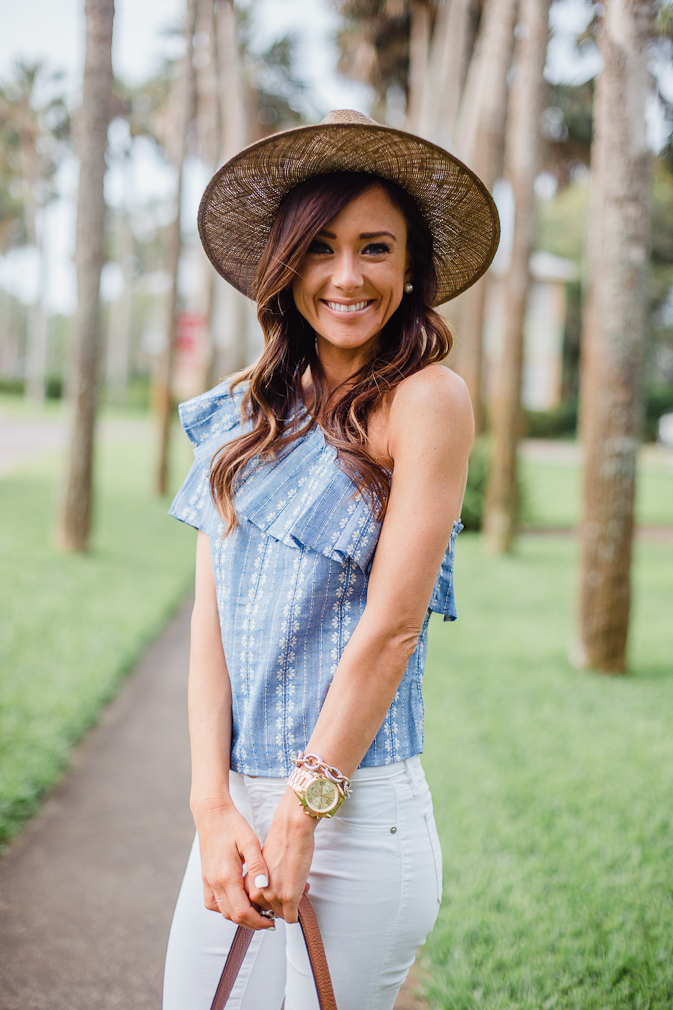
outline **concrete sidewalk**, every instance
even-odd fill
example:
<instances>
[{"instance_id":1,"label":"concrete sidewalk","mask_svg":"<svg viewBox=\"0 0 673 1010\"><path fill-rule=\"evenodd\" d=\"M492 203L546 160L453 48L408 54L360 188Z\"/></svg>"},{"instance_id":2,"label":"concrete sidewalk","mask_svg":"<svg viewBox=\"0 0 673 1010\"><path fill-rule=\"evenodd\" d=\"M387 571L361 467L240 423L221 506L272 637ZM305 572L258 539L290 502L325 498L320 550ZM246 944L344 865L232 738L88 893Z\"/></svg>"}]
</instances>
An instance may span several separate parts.
<instances>
[{"instance_id":1,"label":"concrete sidewalk","mask_svg":"<svg viewBox=\"0 0 673 1010\"><path fill-rule=\"evenodd\" d=\"M151 648L98 725L74 754L72 770L50 797L41 812L0 860L0 1010L160 1010L164 953L172 914L194 831L188 807L189 765L186 701L190 601ZM411 979L398 999L395 1010L422 1010L423 1006L411 993L415 983Z\"/></svg>"},{"instance_id":2,"label":"concrete sidewalk","mask_svg":"<svg viewBox=\"0 0 673 1010\"><path fill-rule=\"evenodd\" d=\"M44 808L0 861L0 1007L4 1010L92 1010L115 1007L130 1010L160 1010L163 962L170 921L194 831L189 810L189 760L186 709L189 609L186 605L150 650L101 721L75 753L73 769L48 800Z\"/></svg>"}]
</instances>

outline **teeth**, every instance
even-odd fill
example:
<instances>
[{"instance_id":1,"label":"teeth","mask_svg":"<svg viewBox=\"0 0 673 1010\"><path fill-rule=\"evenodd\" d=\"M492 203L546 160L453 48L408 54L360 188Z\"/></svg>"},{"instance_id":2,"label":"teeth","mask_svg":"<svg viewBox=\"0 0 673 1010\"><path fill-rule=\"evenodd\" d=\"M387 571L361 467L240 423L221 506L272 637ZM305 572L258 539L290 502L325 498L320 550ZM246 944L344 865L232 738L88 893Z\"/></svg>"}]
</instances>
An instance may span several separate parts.
<instances>
[{"instance_id":1,"label":"teeth","mask_svg":"<svg viewBox=\"0 0 673 1010\"><path fill-rule=\"evenodd\" d=\"M362 310L367 306L368 302L364 301L348 305L340 303L332 302L327 301L327 305L334 311L341 312L350 312Z\"/></svg>"}]
</instances>

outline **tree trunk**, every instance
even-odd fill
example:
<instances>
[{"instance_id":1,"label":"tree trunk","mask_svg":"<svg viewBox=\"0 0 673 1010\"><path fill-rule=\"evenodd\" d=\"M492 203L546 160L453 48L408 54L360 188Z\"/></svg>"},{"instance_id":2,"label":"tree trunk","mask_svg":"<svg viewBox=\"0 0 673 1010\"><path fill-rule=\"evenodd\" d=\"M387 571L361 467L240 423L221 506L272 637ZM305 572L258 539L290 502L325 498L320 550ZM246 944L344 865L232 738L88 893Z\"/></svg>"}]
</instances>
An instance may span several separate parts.
<instances>
[{"instance_id":1,"label":"tree trunk","mask_svg":"<svg viewBox=\"0 0 673 1010\"><path fill-rule=\"evenodd\" d=\"M412 0L411 9L411 21L409 47L409 88L407 110L407 128L410 132L417 133L419 128L424 85L428 71L428 62L430 47L431 23L431 10L427 0Z\"/></svg>"},{"instance_id":2,"label":"tree trunk","mask_svg":"<svg viewBox=\"0 0 673 1010\"><path fill-rule=\"evenodd\" d=\"M107 394L110 402L119 405L124 405L127 399L131 351L131 340L133 316L133 279L135 264L135 245L130 216L126 211L121 218L119 229L119 252L118 259L123 275L124 287L118 299L110 306L108 326L107 361Z\"/></svg>"},{"instance_id":3,"label":"tree trunk","mask_svg":"<svg viewBox=\"0 0 673 1010\"><path fill-rule=\"evenodd\" d=\"M221 139L220 164L225 162L244 147L249 142L244 104L239 51L236 27L236 15L231 2L219 3L216 11L217 33L217 65L220 101L220 135ZM213 378L217 379L246 367L250 356L246 297L225 282L213 271L213 288L211 304L212 325L217 328L218 336L213 364Z\"/></svg>"},{"instance_id":4,"label":"tree trunk","mask_svg":"<svg viewBox=\"0 0 673 1010\"><path fill-rule=\"evenodd\" d=\"M87 550L91 526L93 455L101 334L99 295L100 277L104 256L105 222L104 182L107 132L111 116L113 80L111 51L115 0L85 0L86 32L86 55L78 137L80 164L77 219L76 254L78 289L78 307L74 331L73 415L66 478L64 502L58 532L59 545L68 550L82 551Z\"/></svg>"},{"instance_id":5,"label":"tree trunk","mask_svg":"<svg viewBox=\"0 0 673 1010\"><path fill-rule=\"evenodd\" d=\"M472 0L442 0L439 5L428 60L428 68L424 78L418 129L419 134L446 148L451 148L456 119L469 56L468 48L471 43L469 14Z\"/></svg>"},{"instance_id":6,"label":"tree trunk","mask_svg":"<svg viewBox=\"0 0 673 1010\"><path fill-rule=\"evenodd\" d=\"M648 54L655 10L652 0L607 0L599 38L604 68L597 80L594 103L594 138L592 146L592 200L589 253L589 278L583 338L582 410L585 453L579 617L578 665L603 672L620 673L625 670L630 604L630 569L637 451L641 418L641 371L646 329L647 272L649 236L648 182L650 158L645 132L645 106L649 87Z\"/></svg>"},{"instance_id":7,"label":"tree trunk","mask_svg":"<svg viewBox=\"0 0 673 1010\"><path fill-rule=\"evenodd\" d=\"M549 0L522 0L520 19L521 28L517 49L506 142L506 170L511 183L515 202L515 222L510 266L506 280L506 298L505 331L495 396L490 414L491 456L485 503L484 530L489 548L496 553L511 550L517 522L517 451L521 425L521 387L525 315L529 285L529 263L535 232L535 203L534 182L539 169L541 141L539 121L543 106L545 87L543 75L548 37Z\"/></svg>"},{"instance_id":8,"label":"tree trunk","mask_svg":"<svg viewBox=\"0 0 673 1010\"><path fill-rule=\"evenodd\" d=\"M508 88L507 77L511 62L517 0L487 0L480 31L468 71L455 130L455 151L478 175L490 190L502 173ZM452 362L455 369L466 381L472 399L477 432L483 429L482 372L484 310L488 280L486 275L461 296L456 307L458 337Z\"/></svg>"},{"instance_id":9,"label":"tree trunk","mask_svg":"<svg viewBox=\"0 0 673 1010\"><path fill-rule=\"evenodd\" d=\"M176 190L176 214L168 233L167 246L167 270L172 280L169 298L167 340L158 364L154 400L158 420L159 448L156 484L157 494L166 494L168 483L168 462L170 446L170 432L174 405L171 385L176 346L179 307L178 286L179 261L182 248L181 226L183 173L187 150L188 128L194 112L195 89L194 85L193 42L197 12L197 0L188 0L185 31L186 49L183 65L182 93L179 108L180 122L176 124L179 138Z\"/></svg>"}]
</instances>

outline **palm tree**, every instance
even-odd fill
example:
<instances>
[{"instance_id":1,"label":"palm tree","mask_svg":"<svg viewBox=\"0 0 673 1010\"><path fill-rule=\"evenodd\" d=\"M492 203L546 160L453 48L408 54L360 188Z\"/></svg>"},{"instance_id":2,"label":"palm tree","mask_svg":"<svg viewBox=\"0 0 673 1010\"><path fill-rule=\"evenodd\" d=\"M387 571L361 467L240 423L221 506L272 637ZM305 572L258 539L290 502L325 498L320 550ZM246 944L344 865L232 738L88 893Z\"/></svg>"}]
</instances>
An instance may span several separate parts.
<instances>
[{"instance_id":1,"label":"palm tree","mask_svg":"<svg viewBox=\"0 0 673 1010\"><path fill-rule=\"evenodd\" d=\"M510 265L506 281L506 304L505 331L496 392L490 412L491 456L485 503L484 530L489 548L497 553L510 550L516 529L517 513L517 450L521 427L521 386L523 355L523 331L529 284L529 261L533 246L535 226L535 204L534 183L541 161L541 134L539 122L544 100L544 69L549 31L549 0L521 0L520 28L515 57L515 78L512 88L506 138L506 174L511 183L515 204L514 231Z\"/></svg>"},{"instance_id":2,"label":"palm tree","mask_svg":"<svg viewBox=\"0 0 673 1010\"><path fill-rule=\"evenodd\" d=\"M49 72L41 62L29 64L19 61L9 82L0 89L0 173L6 182L8 196L2 216L13 232L14 245L23 240L37 249L39 260L39 283L38 298L29 312L26 348L26 396L37 403L43 401L46 393L48 347L48 322L43 304L47 278L47 252L44 237L47 205L55 196L55 176L65 149L70 124L64 95L59 85L63 76L60 72ZM46 102L39 99L39 93L46 83L53 94ZM18 200L11 195L18 190L21 194Z\"/></svg>"},{"instance_id":3,"label":"palm tree","mask_svg":"<svg viewBox=\"0 0 673 1010\"><path fill-rule=\"evenodd\" d=\"M175 216L169 231L167 245L167 270L171 278L168 314L168 330L166 344L159 362L154 392L154 400L158 418L159 438L159 451L156 482L157 494L166 494L167 487L170 429L174 406L171 385L176 345L179 306L178 295L178 270L182 246L181 223L183 176L184 164L187 152L188 130L195 111L195 84L193 54L193 43L198 11L198 0L188 0L185 25L186 50L177 81L175 136L177 151L176 207Z\"/></svg>"},{"instance_id":4,"label":"palm tree","mask_svg":"<svg viewBox=\"0 0 673 1010\"><path fill-rule=\"evenodd\" d=\"M507 79L511 63L517 0L486 0L479 30L461 96L454 133L453 151L477 173L490 190L501 175L503 166L508 89ZM484 276L457 300L451 314L457 317L457 339L452 365L466 381L471 394L477 431L483 428L482 387L482 353L484 313L488 276Z\"/></svg>"},{"instance_id":5,"label":"palm tree","mask_svg":"<svg viewBox=\"0 0 673 1010\"><path fill-rule=\"evenodd\" d=\"M645 106L649 88L648 61L654 14L654 0L607 0L598 39L604 67L596 82L592 155L592 207L590 215L588 251L588 289L584 314L581 388L582 430L585 452L577 661L580 666L617 674L625 669L630 606L630 572L636 463L640 423L640 385L646 326L649 225L649 155L645 131Z\"/></svg>"},{"instance_id":6,"label":"palm tree","mask_svg":"<svg viewBox=\"0 0 673 1010\"><path fill-rule=\"evenodd\" d=\"M74 354L75 368L72 380L73 415L66 475L65 495L58 533L59 542L66 550L83 551L87 549L91 527L93 452L101 335L99 288L104 253L105 225L104 181L107 133L112 111L113 77L111 51L115 0L85 0L86 34L86 51L82 103L79 116L78 145L80 164L77 219L76 258L78 286L78 305L74 334Z\"/></svg>"}]
</instances>

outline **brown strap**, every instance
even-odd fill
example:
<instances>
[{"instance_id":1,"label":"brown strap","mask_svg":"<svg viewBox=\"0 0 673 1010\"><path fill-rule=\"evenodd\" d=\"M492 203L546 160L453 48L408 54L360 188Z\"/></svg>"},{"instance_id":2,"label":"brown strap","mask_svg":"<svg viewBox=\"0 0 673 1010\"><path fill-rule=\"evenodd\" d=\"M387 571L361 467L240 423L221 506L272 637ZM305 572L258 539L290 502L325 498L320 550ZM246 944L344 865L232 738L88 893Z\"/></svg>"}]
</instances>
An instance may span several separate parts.
<instances>
[{"instance_id":1,"label":"brown strap","mask_svg":"<svg viewBox=\"0 0 673 1010\"><path fill-rule=\"evenodd\" d=\"M299 903L298 910L299 920L306 945L317 991L320 1010L337 1010L329 969L317 920L308 896L304 894ZM231 947L211 1006L211 1010L224 1010L255 931L239 925Z\"/></svg>"},{"instance_id":2,"label":"brown strap","mask_svg":"<svg viewBox=\"0 0 673 1010\"><path fill-rule=\"evenodd\" d=\"M255 931L246 927L239 926L237 930L231 947L212 1003L211 1010L223 1010L227 1003L245 956Z\"/></svg>"}]
</instances>

